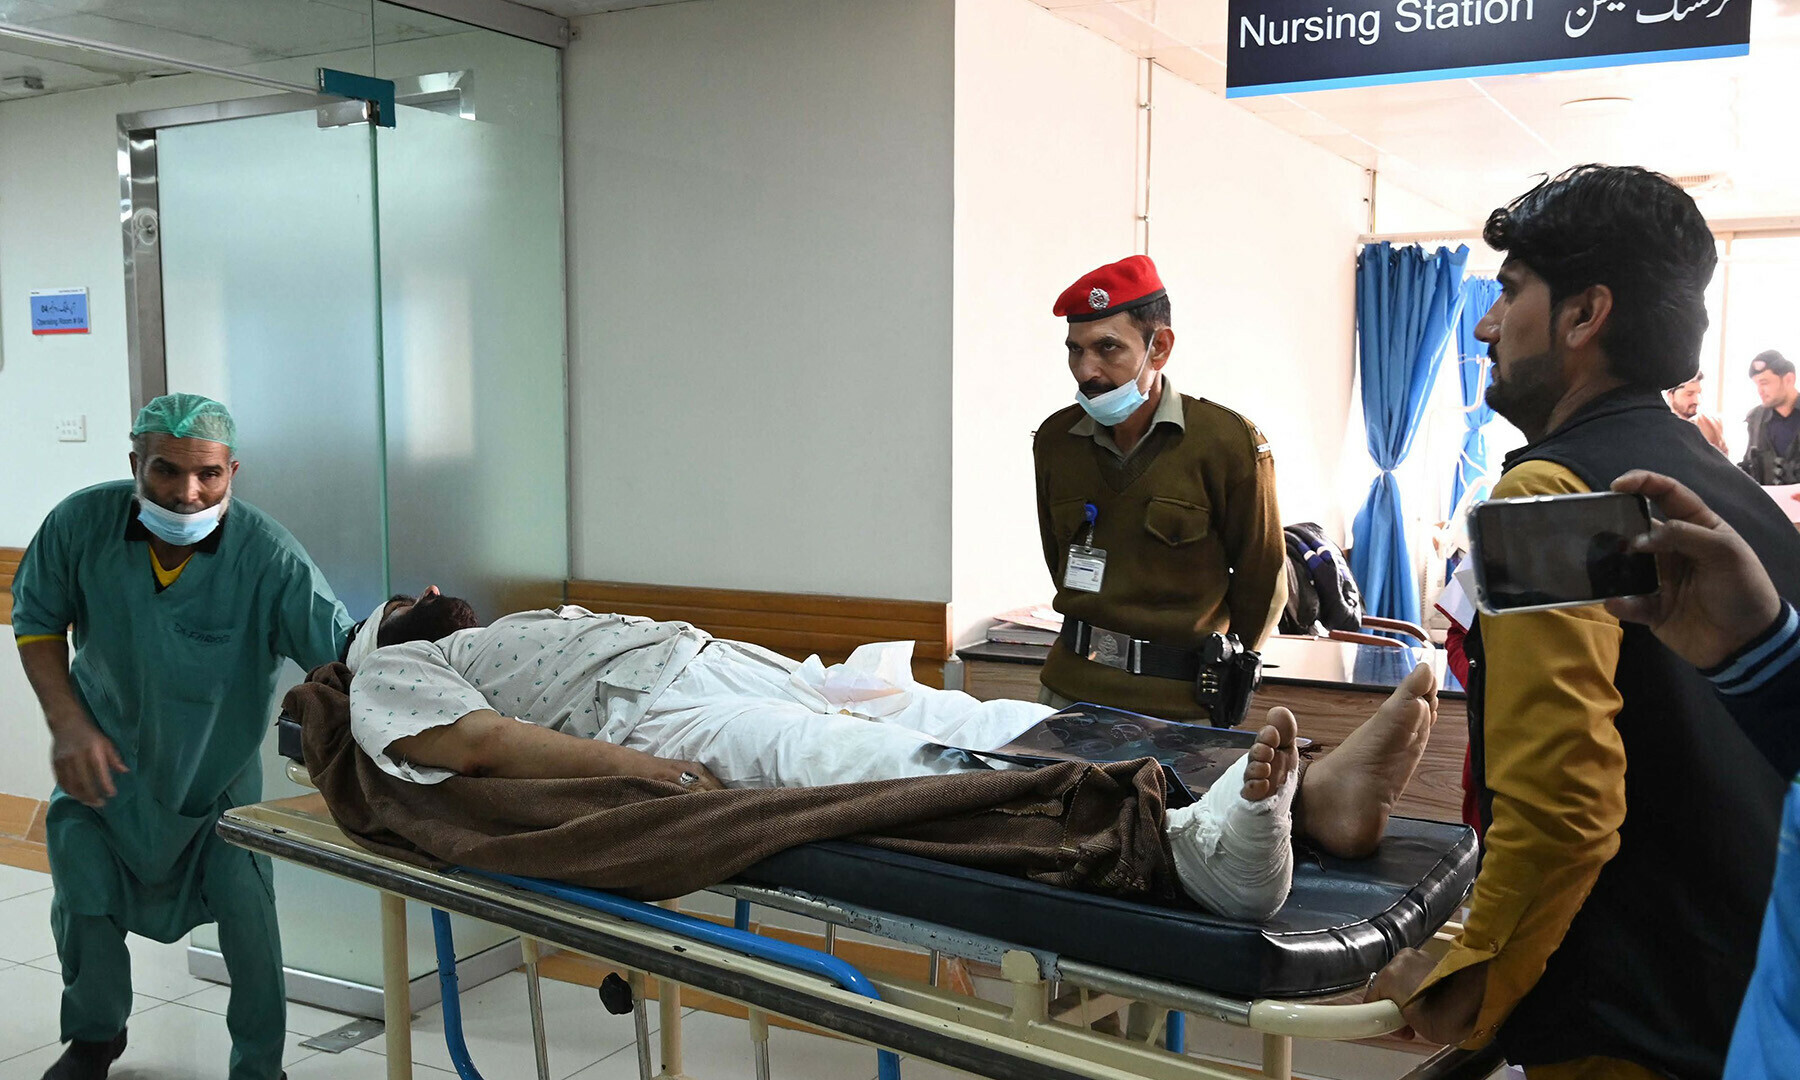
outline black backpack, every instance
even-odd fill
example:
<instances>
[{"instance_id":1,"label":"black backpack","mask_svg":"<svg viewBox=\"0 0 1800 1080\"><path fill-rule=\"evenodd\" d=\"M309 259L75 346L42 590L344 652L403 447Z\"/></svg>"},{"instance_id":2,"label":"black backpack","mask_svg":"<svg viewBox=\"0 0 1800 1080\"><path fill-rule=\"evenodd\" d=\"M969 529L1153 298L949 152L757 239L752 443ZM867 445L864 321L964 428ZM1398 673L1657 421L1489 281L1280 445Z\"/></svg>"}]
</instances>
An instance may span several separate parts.
<instances>
[{"instance_id":1,"label":"black backpack","mask_svg":"<svg viewBox=\"0 0 1800 1080\"><path fill-rule=\"evenodd\" d=\"M1278 629L1280 633L1320 636L1327 630L1359 631L1364 611L1360 593L1343 552L1316 523L1305 522L1287 526L1284 530L1288 596Z\"/></svg>"}]
</instances>

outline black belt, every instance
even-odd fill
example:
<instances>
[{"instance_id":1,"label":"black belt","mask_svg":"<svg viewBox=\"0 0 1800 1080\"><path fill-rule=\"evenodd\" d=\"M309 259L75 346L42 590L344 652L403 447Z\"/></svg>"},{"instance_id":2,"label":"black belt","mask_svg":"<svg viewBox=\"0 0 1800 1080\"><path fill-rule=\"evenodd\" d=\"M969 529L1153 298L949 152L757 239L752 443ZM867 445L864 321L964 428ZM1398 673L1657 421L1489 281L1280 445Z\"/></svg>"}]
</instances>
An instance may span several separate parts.
<instances>
[{"instance_id":1,"label":"black belt","mask_svg":"<svg viewBox=\"0 0 1800 1080\"><path fill-rule=\"evenodd\" d=\"M1066 623L1061 635L1061 641L1077 655L1087 660L1133 674L1193 682L1199 674L1201 661L1197 651L1160 645L1125 634L1100 628L1079 620Z\"/></svg>"}]
</instances>

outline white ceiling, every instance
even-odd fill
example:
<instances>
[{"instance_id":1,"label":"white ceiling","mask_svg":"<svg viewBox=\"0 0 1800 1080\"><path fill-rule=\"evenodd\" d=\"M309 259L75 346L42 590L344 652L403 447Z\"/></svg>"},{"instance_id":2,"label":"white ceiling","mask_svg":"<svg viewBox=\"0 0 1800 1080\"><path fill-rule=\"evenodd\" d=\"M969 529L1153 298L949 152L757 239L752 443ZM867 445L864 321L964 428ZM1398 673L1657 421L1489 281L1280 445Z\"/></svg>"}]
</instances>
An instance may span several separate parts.
<instances>
[{"instance_id":1,"label":"white ceiling","mask_svg":"<svg viewBox=\"0 0 1800 1080\"><path fill-rule=\"evenodd\" d=\"M1456 221L1472 227L1536 176L1587 161L1642 164L1673 175L1715 177L1694 192L1709 216L1723 218L1800 215L1800 143L1792 103L1800 100L1800 0L1756 0L1750 57L1327 91L1236 100L1237 104L1434 202ZM273 60L367 47L371 37L369 0L0 0L0 19L235 69ZM1227 0L1035 0L1042 6L1215 93L1223 95ZM53 93L165 73L143 64L0 38L0 100L26 92L8 76L35 75ZM382 43L460 31L467 27L387 4L375 4L375 35ZM524 0L530 6L568 17L683 0ZM1597 109L1565 107L1566 102L1599 97L1629 97L1631 104ZM1382 228L1409 230L1409 221L1388 219Z\"/></svg>"},{"instance_id":2,"label":"white ceiling","mask_svg":"<svg viewBox=\"0 0 1800 1080\"><path fill-rule=\"evenodd\" d=\"M374 39L382 44L468 31L465 25L384 3L371 5L370 0L0 0L0 21L239 71L283 59L368 49ZM42 45L0 35L0 100L103 86L149 76L179 73L181 68L113 58L92 51ZM42 91L27 91L18 80L21 75L43 81Z\"/></svg>"},{"instance_id":3,"label":"white ceiling","mask_svg":"<svg viewBox=\"0 0 1800 1080\"><path fill-rule=\"evenodd\" d=\"M1534 175L1589 161L1640 164L1677 176L1718 175L1694 194L1713 219L1800 214L1800 131L1796 130L1793 103L1800 99L1800 0L1756 0L1750 57L1326 91L1234 101L1293 133L1425 196L1471 227L1526 186ZM1043 6L1216 93L1224 95L1227 0L1035 0ZM1565 108L1566 102L1597 97L1627 97L1630 105L1597 108Z\"/></svg>"}]
</instances>

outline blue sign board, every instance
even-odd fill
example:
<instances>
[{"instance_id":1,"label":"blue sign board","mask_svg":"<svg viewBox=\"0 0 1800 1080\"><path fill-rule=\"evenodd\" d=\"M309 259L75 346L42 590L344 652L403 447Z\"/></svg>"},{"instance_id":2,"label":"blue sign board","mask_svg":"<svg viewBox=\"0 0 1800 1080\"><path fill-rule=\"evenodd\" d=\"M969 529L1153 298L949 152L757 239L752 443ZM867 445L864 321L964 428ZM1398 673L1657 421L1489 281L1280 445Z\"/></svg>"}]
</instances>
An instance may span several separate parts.
<instances>
[{"instance_id":1,"label":"blue sign board","mask_svg":"<svg viewBox=\"0 0 1800 1080\"><path fill-rule=\"evenodd\" d=\"M73 289L35 290L30 292L31 334L38 335L89 333L88 294L86 287Z\"/></svg>"},{"instance_id":2,"label":"blue sign board","mask_svg":"<svg viewBox=\"0 0 1800 1080\"><path fill-rule=\"evenodd\" d=\"M1348 87L1747 55L1749 48L1751 0L1229 0L1226 96L1240 97Z\"/></svg>"}]
</instances>

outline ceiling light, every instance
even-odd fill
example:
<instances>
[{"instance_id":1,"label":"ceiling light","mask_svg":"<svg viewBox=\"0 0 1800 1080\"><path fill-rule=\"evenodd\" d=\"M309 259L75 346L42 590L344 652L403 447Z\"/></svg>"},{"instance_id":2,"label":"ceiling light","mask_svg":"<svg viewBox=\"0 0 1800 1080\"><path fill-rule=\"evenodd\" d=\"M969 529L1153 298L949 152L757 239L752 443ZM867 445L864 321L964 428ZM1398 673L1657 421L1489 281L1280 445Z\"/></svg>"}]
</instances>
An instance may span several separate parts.
<instances>
[{"instance_id":1,"label":"ceiling light","mask_svg":"<svg viewBox=\"0 0 1800 1080\"><path fill-rule=\"evenodd\" d=\"M1588 113L1612 113L1624 111L1634 103L1634 98L1623 96L1595 96L1565 101L1561 106L1566 110Z\"/></svg>"}]
</instances>

